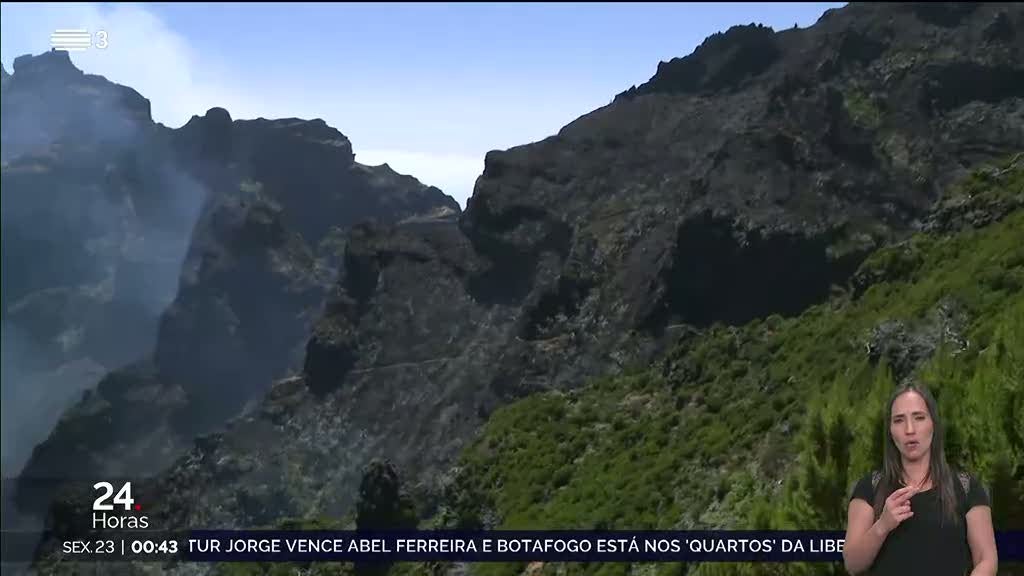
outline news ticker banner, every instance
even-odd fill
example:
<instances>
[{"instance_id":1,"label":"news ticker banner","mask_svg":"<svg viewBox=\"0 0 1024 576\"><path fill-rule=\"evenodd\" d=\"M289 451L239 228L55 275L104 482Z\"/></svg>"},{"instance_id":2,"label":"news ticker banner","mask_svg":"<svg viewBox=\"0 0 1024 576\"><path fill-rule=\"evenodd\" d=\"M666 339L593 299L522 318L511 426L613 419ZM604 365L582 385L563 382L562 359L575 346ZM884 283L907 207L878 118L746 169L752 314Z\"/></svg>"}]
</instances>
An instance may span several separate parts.
<instances>
[{"instance_id":1,"label":"news ticker banner","mask_svg":"<svg viewBox=\"0 0 1024 576\"><path fill-rule=\"evenodd\" d=\"M62 561L201 562L391 562L414 561L495 562L540 561L567 562L841 562L845 533L836 531L393 531L389 532L331 531L198 530L176 533L155 531L99 532L90 537L48 542L48 557L58 556ZM32 561L40 535L23 532L4 532L3 555L5 561ZM997 532L997 546L1001 562L1024 562L1024 531Z\"/></svg>"}]
</instances>

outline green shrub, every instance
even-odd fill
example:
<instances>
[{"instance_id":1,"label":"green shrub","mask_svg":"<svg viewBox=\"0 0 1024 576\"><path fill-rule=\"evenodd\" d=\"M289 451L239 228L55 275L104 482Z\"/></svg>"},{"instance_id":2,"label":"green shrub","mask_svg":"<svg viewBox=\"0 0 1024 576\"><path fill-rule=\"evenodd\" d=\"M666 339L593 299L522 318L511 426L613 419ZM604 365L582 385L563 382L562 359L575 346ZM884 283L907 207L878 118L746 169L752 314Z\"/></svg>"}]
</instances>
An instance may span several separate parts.
<instances>
[{"instance_id":1,"label":"green shrub","mask_svg":"<svg viewBox=\"0 0 1024 576\"><path fill-rule=\"evenodd\" d=\"M574 392L571 401L559 393L538 394L495 411L479 437L460 457L469 484L493 505L503 528L554 529L576 527L691 529L719 526L731 528L843 528L847 494L853 481L878 465L883 438L880 411L895 381L885 362L875 363L864 350L867 337L883 322L899 320L912 327L926 325L941 303L954 302L966 319L961 334L968 348L944 347L914 372L934 388L950 428L950 462L973 471L992 486L997 528L1024 528L1024 488L1021 481L1024 458L1024 293L1024 210L1017 210L994 224L951 234L919 234L900 245L884 248L865 261L860 272L876 283L855 297L843 294L794 318L771 317L742 327L713 326L667 355L668 368L603 379ZM695 574L828 574L838 569L834 565L707 565L694 568ZM626 574L629 565L564 566L565 574ZM473 565L475 573L488 576L518 575L523 565ZM1019 182L1019 175L1003 172L997 183Z\"/></svg>"}]
</instances>

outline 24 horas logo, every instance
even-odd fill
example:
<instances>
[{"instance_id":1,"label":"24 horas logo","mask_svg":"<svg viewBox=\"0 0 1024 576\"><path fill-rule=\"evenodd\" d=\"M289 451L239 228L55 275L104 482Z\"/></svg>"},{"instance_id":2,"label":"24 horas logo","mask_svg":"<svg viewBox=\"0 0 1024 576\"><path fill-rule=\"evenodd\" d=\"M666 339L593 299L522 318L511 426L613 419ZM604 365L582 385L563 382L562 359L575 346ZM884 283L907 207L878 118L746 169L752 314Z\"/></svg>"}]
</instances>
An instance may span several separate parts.
<instances>
[{"instance_id":1,"label":"24 horas logo","mask_svg":"<svg viewBox=\"0 0 1024 576\"><path fill-rule=\"evenodd\" d=\"M115 495L115 490L112 484L108 482L99 482L93 485L93 489L101 492L92 505L92 529L120 530L143 529L149 528L149 520L147 516L139 514L142 505L136 504L131 494L131 482L126 482ZM114 514L115 506L121 506L128 514Z\"/></svg>"}]
</instances>

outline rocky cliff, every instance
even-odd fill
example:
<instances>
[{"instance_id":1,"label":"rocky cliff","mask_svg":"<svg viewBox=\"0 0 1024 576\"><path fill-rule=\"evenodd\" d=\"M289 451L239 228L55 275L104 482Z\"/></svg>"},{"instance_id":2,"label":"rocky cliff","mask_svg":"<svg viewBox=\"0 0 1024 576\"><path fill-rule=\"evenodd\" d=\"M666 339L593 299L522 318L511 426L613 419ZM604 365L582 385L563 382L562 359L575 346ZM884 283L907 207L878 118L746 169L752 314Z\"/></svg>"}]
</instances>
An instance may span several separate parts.
<instances>
[{"instance_id":1,"label":"rocky cliff","mask_svg":"<svg viewBox=\"0 0 1024 576\"><path fill-rule=\"evenodd\" d=\"M436 511L451 465L498 406L536 392L572 390L601 377L648 365L679 336L696 348L706 328L797 315L845 287L868 253L919 230L941 192L979 162L1024 150L1024 10L1005 5L855 5L829 12L811 29L776 32L756 26L734 28L710 38L690 56L662 64L654 78L538 143L490 154L465 213L459 219L431 218L354 229L346 248L343 278L307 346L303 376L278 382L256 410L204 439L160 481L160 521L171 526L237 527L270 525L280 518L342 515L352 510L361 470L374 456L392 459L417 494L424 518Z\"/></svg>"},{"instance_id":2,"label":"rocky cliff","mask_svg":"<svg viewBox=\"0 0 1024 576\"><path fill-rule=\"evenodd\" d=\"M191 231L207 191L204 185L179 169L166 130L151 121L149 102L131 89L75 69L65 51L16 58L13 75L3 77L0 135L2 139L3 377L3 466L5 478L18 473L33 445L43 440L64 408L105 373L152 353L159 316L172 299Z\"/></svg>"},{"instance_id":3,"label":"rocky cliff","mask_svg":"<svg viewBox=\"0 0 1024 576\"><path fill-rule=\"evenodd\" d=\"M936 303L934 285L876 289L848 322L821 320L853 294L868 287L873 270L902 250L886 250L923 228L958 221L954 200L935 201L977 164L1024 150L1024 12L1019 5L854 5L828 12L810 29L776 32L757 26L736 27L710 38L691 55L660 65L656 76L541 142L489 154L465 213L408 218L398 223L356 226L346 241L341 277L306 344L302 375L277 381L255 409L202 439L146 490L159 497L150 513L159 527L257 527L279 525L283 518L348 517L354 510L364 468L375 458L390 458L413 493L420 519L433 521L453 508L453 486L471 486L465 498L491 498L483 525L533 526L541 520L614 527L616 518L656 519L653 525L729 526L733 477L715 471L724 464L784 470L801 397L814 385L801 379L809 374L846 383L828 339L847 344L865 324L898 311L907 292L929 294L921 330L960 325L960 314ZM927 263L910 280L935 277L935 286L972 293L958 266L977 273L1014 242L1019 217L955 243L956 262L942 266L944 239L919 257ZM596 455L562 508L546 507L575 475L592 442ZM1000 299L1012 298L1020 289L1013 271L993 281ZM998 182L1019 207L1017 173ZM994 317L990 298L976 297L987 321ZM771 479L743 478L752 495ZM665 476L694 478L694 486L671 484ZM189 566L180 573L211 572L212 566ZM763 440L770 445L762 453L744 451ZM671 501L700 489L700 500ZM608 482L585 485L588 474ZM733 430L746 444L730 445ZM658 378L671 380L662 395Z\"/></svg>"},{"instance_id":4,"label":"rocky cliff","mask_svg":"<svg viewBox=\"0 0 1024 576\"><path fill-rule=\"evenodd\" d=\"M74 381L75 390L88 389L32 454L21 476L20 505L33 511L50 490L38 480L150 475L184 451L196 434L216 428L262 394L272 381L301 368L302 349L327 293L341 270L345 231L359 220L386 222L441 211L459 212L458 204L439 190L383 166L357 164L348 138L322 121L297 119L233 121L226 110L214 108L174 131L152 122L147 101L133 91L74 69L64 52L17 59L15 73L4 81L4 299L5 337L8 323L57 351L39 360L37 369L47 374L62 362L83 357L97 360L92 382ZM35 419L32 407L6 400L4 405ZM25 382L18 374L4 375L4 391ZM45 389L39 395L71 394L69 390ZM94 389L89 385L110 369ZM81 348L68 350L68 339Z\"/></svg>"}]
</instances>

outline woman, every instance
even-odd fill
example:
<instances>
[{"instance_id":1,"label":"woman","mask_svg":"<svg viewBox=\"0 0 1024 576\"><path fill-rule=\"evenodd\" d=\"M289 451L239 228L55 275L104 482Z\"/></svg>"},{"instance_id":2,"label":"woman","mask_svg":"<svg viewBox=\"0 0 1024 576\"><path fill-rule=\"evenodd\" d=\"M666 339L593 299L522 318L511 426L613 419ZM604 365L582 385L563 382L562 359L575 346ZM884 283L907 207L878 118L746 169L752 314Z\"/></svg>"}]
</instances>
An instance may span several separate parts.
<instances>
[{"instance_id":1,"label":"woman","mask_svg":"<svg viewBox=\"0 0 1024 576\"><path fill-rule=\"evenodd\" d=\"M946 461L943 444L943 432L934 398L925 388L907 385L897 389L890 399L886 412L888 423L888 440L885 445L883 469L862 478L854 489L848 508L848 525L843 553L846 569L854 575L870 570L872 575L995 576L997 571L997 555L988 496L978 480L964 473L954 474Z\"/></svg>"}]
</instances>

